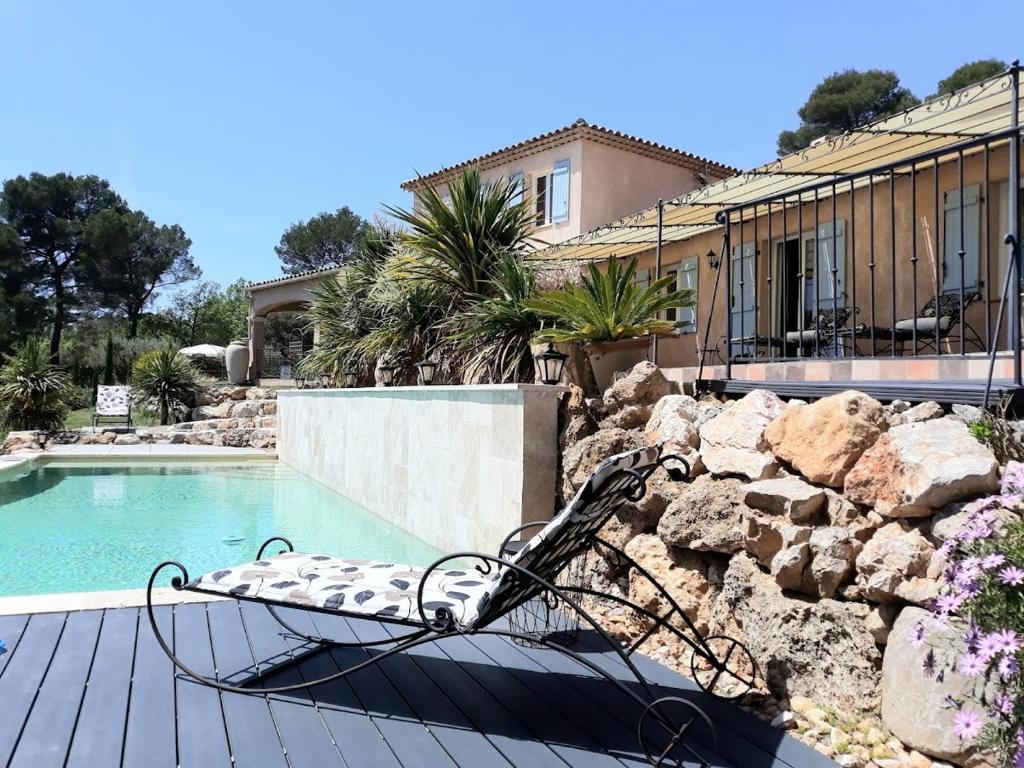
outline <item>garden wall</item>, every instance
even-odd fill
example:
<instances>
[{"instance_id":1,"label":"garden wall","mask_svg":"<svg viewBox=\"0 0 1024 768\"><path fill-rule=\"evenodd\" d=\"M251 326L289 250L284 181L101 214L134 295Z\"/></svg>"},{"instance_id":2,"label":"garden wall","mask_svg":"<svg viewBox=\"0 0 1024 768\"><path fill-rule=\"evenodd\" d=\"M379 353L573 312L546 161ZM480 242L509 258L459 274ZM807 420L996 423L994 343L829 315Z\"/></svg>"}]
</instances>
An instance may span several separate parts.
<instances>
[{"instance_id":1,"label":"garden wall","mask_svg":"<svg viewBox=\"0 0 1024 768\"><path fill-rule=\"evenodd\" d=\"M278 450L280 460L444 551L471 549L494 553L509 531L524 522L550 518L554 508L557 456L557 411L560 388L537 385L487 385L280 391Z\"/></svg>"}]
</instances>

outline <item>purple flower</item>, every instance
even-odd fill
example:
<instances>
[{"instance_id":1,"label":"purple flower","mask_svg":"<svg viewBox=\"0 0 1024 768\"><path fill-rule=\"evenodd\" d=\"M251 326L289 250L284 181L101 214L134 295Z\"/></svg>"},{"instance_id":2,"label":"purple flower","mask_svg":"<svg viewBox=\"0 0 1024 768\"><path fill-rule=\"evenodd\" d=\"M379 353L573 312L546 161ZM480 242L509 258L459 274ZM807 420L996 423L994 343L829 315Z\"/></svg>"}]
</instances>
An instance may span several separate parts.
<instances>
[{"instance_id":1,"label":"purple flower","mask_svg":"<svg viewBox=\"0 0 1024 768\"><path fill-rule=\"evenodd\" d=\"M922 664L923 671L926 677L931 677L935 674L936 664L936 657L933 650L929 649L924 658Z\"/></svg>"},{"instance_id":2,"label":"purple flower","mask_svg":"<svg viewBox=\"0 0 1024 768\"><path fill-rule=\"evenodd\" d=\"M961 673L968 677L974 677L982 673L986 667L986 663L978 655L971 653L962 655L959 661L958 668Z\"/></svg>"},{"instance_id":3,"label":"purple flower","mask_svg":"<svg viewBox=\"0 0 1024 768\"><path fill-rule=\"evenodd\" d=\"M1021 639L1014 630L1008 629L1004 629L991 634L989 637L995 638L998 645L998 653L1014 654L1021 649L1022 645Z\"/></svg>"},{"instance_id":4,"label":"purple flower","mask_svg":"<svg viewBox=\"0 0 1024 768\"><path fill-rule=\"evenodd\" d=\"M914 648L919 648L923 646L925 641L925 629L922 623L919 623L914 626L908 634L908 640Z\"/></svg>"},{"instance_id":5,"label":"purple flower","mask_svg":"<svg viewBox=\"0 0 1024 768\"><path fill-rule=\"evenodd\" d=\"M977 655L986 663L990 661L1002 651L1002 642L995 632L983 636L978 644Z\"/></svg>"},{"instance_id":6,"label":"purple flower","mask_svg":"<svg viewBox=\"0 0 1024 768\"><path fill-rule=\"evenodd\" d=\"M1024 584L1024 569L1016 566L1008 566L999 571L998 577L1002 583L1009 586L1016 586Z\"/></svg>"},{"instance_id":7,"label":"purple flower","mask_svg":"<svg viewBox=\"0 0 1024 768\"><path fill-rule=\"evenodd\" d=\"M963 585L961 589L961 598L970 599L976 597L981 591L980 584L976 581L972 581Z\"/></svg>"},{"instance_id":8,"label":"purple flower","mask_svg":"<svg viewBox=\"0 0 1024 768\"><path fill-rule=\"evenodd\" d=\"M998 693L995 699L993 706L993 715L1009 715L1013 712L1014 706L1014 701L1007 693Z\"/></svg>"},{"instance_id":9,"label":"purple flower","mask_svg":"<svg viewBox=\"0 0 1024 768\"><path fill-rule=\"evenodd\" d=\"M964 600L961 595L952 593L946 593L939 596L935 601L936 609L940 614L948 614L956 611L962 604Z\"/></svg>"},{"instance_id":10,"label":"purple flower","mask_svg":"<svg viewBox=\"0 0 1024 768\"><path fill-rule=\"evenodd\" d=\"M1011 656L1003 656L998 663L997 669L1003 681L1008 681L1019 672L1019 665L1015 658Z\"/></svg>"},{"instance_id":11,"label":"purple flower","mask_svg":"<svg viewBox=\"0 0 1024 768\"><path fill-rule=\"evenodd\" d=\"M972 651L976 649L982 637L982 633L979 627L974 624L969 624L964 635L964 641L968 649Z\"/></svg>"},{"instance_id":12,"label":"purple flower","mask_svg":"<svg viewBox=\"0 0 1024 768\"><path fill-rule=\"evenodd\" d=\"M1016 461L1009 461L1001 479L1001 493L1006 494L1019 493L1024 492L1024 464Z\"/></svg>"},{"instance_id":13,"label":"purple flower","mask_svg":"<svg viewBox=\"0 0 1024 768\"><path fill-rule=\"evenodd\" d=\"M982 560L982 568L985 570L990 570L998 567L1004 564L1005 560L1005 556L1000 553L994 553L984 557Z\"/></svg>"},{"instance_id":14,"label":"purple flower","mask_svg":"<svg viewBox=\"0 0 1024 768\"><path fill-rule=\"evenodd\" d=\"M982 721L978 714L970 710L963 709L954 716L954 732L959 739L963 741L968 741L972 740L980 733L982 726Z\"/></svg>"}]
</instances>

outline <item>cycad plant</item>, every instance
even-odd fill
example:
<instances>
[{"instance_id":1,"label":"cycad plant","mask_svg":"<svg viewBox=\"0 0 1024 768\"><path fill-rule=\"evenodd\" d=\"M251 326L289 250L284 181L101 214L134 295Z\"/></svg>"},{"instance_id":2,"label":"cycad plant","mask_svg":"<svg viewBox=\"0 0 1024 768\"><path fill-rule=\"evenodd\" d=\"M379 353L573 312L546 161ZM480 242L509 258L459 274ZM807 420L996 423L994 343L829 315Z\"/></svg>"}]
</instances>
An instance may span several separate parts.
<instances>
[{"instance_id":1,"label":"cycad plant","mask_svg":"<svg viewBox=\"0 0 1024 768\"><path fill-rule=\"evenodd\" d=\"M29 340L17 353L8 358L0 374L0 421L7 429L53 431L62 427L68 413L72 389L69 377L50 361L48 350L38 340Z\"/></svg>"},{"instance_id":2,"label":"cycad plant","mask_svg":"<svg viewBox=\"0 0 1024 768\"><path fill-rule=\"evenodd\" d=\"M159 413L161 425L167 425L171 417L183 415L194 402L196 393L206 382L187 357L179 352L175 345L167 345L161 348L145 353L134 364L132 375L132 385L138 395L154 404Z\"/></svg>"},{"instance_id":3,"label":"cycad plant","mask_svg":"<svg viewBox=\"0 0 1024 768\"><path fill-rule=\"evenodd\" d=\"M679 323L658 318L658 314L668 309L693 306L694 291L670 289L676 277L668 276L652 282L648 287L639 286L635 280L637 261L635 257L624 265L619 259L611 257L605 271L593 263L579 285L568 285L561 289L546 292L525 303L526 307L551 320L553 325L537 333L534 338L538 341L592 343L612 341L652 334L671 332Z\"/></svg>"}]
</instances>

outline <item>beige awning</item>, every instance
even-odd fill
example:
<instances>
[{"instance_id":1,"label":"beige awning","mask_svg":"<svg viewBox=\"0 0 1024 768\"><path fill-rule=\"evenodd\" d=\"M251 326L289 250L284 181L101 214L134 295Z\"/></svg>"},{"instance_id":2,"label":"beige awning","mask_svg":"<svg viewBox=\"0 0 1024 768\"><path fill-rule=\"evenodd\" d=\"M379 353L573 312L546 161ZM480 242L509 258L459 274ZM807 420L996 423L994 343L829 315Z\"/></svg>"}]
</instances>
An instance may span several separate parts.
<instances>
[{"instance_id":1,"label":"beige awning","mask_svg":"<svg viewBox=\"0 0 1024 768\"><path fill-rule=\"evenodd\" d=\"M718 227L717 214L744 205L752 206L741 213L745 220L766 212L763 207L758 213L753 206L780 202L781 197L793 204L831 197L872 183L871 176L858 176L873 170L923 168L986 150L984 140L990 149L1008 142L1014 111L1019 118L1022 112L1022 97L1013 104L1014 79L1021 80L1018 68L839 136L820 139L806 149L663 203L662 244L686 240ZM658 210L656 206L536 252L533 258L568 262L602 260L614 255L623 257L649 251L656 245Z\"/></svg>"}]
</instances>

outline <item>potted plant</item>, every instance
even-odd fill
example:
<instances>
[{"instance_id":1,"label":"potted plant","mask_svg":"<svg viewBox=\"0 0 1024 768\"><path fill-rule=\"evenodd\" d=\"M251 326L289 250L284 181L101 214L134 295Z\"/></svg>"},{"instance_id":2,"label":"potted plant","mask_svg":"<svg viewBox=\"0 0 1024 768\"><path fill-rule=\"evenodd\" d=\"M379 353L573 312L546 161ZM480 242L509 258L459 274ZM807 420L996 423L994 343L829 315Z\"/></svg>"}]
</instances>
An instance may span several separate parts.
<instances>
[{"instance_id":1,"label":"potted plant","mask_svg":"<svg viewBox=\"0 0 1024 768\"><path fill-rule=\"evenodd\" d=\"M655 334L669 333L680 324L673 321L659 319L658 315L666 309L693 306L693 291L670 289L676 278L669 276L655 281L647 287L638 286L634 279L638 262L635 257L625 263L612 256L605 271L593 263L578 285L568 285L561 289L546 292L527 302L528 307L553 321L553 326L537 333L534 338L536 342L575 342L585 346L599 388L603 391L611 385L615 371L628 369L647 358L652 338Z\"/></svg>"}]
</instances>

